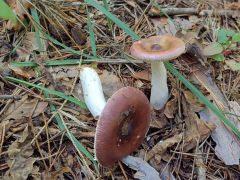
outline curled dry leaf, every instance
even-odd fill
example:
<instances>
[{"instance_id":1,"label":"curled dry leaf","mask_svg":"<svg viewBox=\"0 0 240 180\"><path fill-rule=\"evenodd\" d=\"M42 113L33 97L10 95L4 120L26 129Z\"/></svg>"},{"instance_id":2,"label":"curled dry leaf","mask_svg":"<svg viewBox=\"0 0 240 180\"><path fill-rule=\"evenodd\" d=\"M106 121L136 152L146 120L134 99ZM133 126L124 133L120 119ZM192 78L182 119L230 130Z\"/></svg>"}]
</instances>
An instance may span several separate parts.
<instances>
[{"instance_id":1,"label":"curled dry leaf","mask_svg":"<svg viewBox=\"0 0 240 180\"><path fill-rule=\"evenodd\" d=\"M167 118L174 118L174 114L176 113L178 107L177 103L179 94L178 94L177 90L173 90L173 92L172 93L174 97L169 101L167 103L165 106L164 113Z\"/></svg>"},{"instance_id":2,"label":"curled dry leaf","mask_svg":"<svg viewBox=\"0 0 240 180\"><path fill-rule=\"evenodd\" d=\"M189 91L185 91L183 92L185 99L186 97L186 101L191 105L191 109L195 112L200 112L198 111L204 110L202 109L206 106L204 104L200 102L198 98L195 96Z\"/></svg>"},{"instance_id":3,"label":"curled dry leaf","mask_svg":"<svg viewBox=\"0 0 240 180\"><path fill-rule=\"evenodd\" d=\"M11 69L15 74L25 78L29 79L35 76L35 73L33 69L29 70L29 69L27 70L23 68L19 67L15 67L15 66L9 64L8 66L10 70Z\"/></svg>"},{"instance_id":4,"label":"curled dry leaf","mask_svg":"<svg viewBox=\"0 0 240 180\"><path fill-rule=\"evenodd\" d=\"M35 117L39 115L40 113L44 112L48 105L48 103L46 102L38 101L38 99L29 99L28 96L24 96L21 100L12 102L12 103L7 110L6 109L4 116L5 114L4 120L11 120L9 119L19 120L28 117Z\"/></svg>"}]
</instances>

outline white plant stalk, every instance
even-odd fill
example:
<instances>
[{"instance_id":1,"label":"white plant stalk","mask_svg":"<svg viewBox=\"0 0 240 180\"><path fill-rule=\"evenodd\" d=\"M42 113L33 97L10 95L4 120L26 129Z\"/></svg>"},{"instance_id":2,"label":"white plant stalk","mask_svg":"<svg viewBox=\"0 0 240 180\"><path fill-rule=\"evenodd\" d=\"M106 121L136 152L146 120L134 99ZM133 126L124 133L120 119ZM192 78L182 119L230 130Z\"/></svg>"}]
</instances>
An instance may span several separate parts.
<instances>
[{"instance_id":1,"label":"white plant stalk","mask_svg":"<svg viewBox=\"0 0 240 180\"><path fill-rule=\"evenodd\" d=\"M155 62L151 62L151 69L152 73L151 80L152 87L151 88L150 102L154 109L159 110L163 108L167 101L169 97L167 82L167 72L163 62L157 61Z\"/></svg>"},{"instance_id":2,"label":"white plant stalk","mask_svg":"<svg viewBox=\"0 0 240 180\"><path fill-rule=\"evenodd\" d=\"M97 73L94 69L87 67L83 67L80 71L80 78L82 86L84 97L85 102L89 110L95 119L99 119L98 118L100 115L106 104L106 102L104 96L100 79Z\"/></svg>"}]
</instances>

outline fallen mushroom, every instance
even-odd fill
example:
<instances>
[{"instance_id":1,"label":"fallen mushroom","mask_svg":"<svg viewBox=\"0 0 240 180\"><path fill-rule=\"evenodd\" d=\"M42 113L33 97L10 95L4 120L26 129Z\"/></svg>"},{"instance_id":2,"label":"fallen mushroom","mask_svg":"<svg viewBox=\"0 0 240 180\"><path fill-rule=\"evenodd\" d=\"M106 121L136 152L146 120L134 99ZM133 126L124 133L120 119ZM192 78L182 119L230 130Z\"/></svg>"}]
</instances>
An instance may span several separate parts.
<instances>
[{"instance_id":1,"label":"fallen mushroom","mask_svg":"<svg viewBox=\"0 0 240 180\"><path fill-rule=\"evenodd\" d=\"M163 108L168 99L169 93L168 94L167 77L167 73L163 62L166 61L172 60L176 58L185 52L185 46L184 42L180 39L176 37L169 35L161 35L159 36L153 36L149 38L140 40L136 42L134 42L130 49L131 55L140 60L152 63L151 64L151 69L152 73L151 82L152 85L151 92L150 102L154 109L159 110Z\"/></svg>"},{"instance_id":2,"label":"fallen mushroom","mask_svg":"<svg viewBox=\"0 0 240 180\"><path fill-rule=\"evenodd\" d=\"M100 115L105 106L106 102L104 96L100 79L97 73L94 69L87 67L85 67L81 69L80 74L80 78L82 86L84 98L86 104L89 110L95 119L99 119L98 118Z\"/></svg>"},{"instance_id":3,"label":"fallen mushroom","mask_svg":"<svg viewBox=\"0 0 240 180\"><path fill-rule=\"evenodd\" d=\"M96 72L92 73L94 70L90 68L83 68L80 73L80 77L84 93L84 97L86 97L85 102L90 111L95 117L99 117L97 124L95 138L94 147L95 151L95 155L100 164L107 167L113 165L116 161L120 160L137 149L144 139L149 127L150 121L150 105L148 100L146 96L139 90L135 88L131 87L125 87L120 89L111 96L105 104L104 109L103 107L102 90L101 83ZM96 81L88 81L92 78L96 80ZM97 97L101 97L99 101ZM89 93L84 91L89 90Z\"/></svg>"}]
</instances>

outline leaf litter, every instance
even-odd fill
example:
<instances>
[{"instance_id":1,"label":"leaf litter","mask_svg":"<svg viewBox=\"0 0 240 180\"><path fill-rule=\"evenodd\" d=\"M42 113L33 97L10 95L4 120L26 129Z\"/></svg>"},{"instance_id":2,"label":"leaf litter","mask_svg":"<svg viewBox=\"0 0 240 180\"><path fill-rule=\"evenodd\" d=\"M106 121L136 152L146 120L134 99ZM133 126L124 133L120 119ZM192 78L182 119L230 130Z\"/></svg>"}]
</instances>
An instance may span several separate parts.
<instances>
[{"instance_id":1,"label":"leaf litter","mask_svg":"<svg viewBox=\"0 0 240 180\"><path fill-rule=\"evenodd\" d=\"M46 97L42 91L24 86L20 86L4 80L5 74L54 89L83 101L81 86L78 76L80 64L68 66L60 65L53 67L44 67L44 60L66 60L70 58L82 60L81 51L89 55L93 50L91 46L87 23L86 7L80 2L65 1L61 3L24 1L17 1L13 0L9 5L24 23L22 24L0 23L1 31L0 42L7 42L16 49L12 52L4 46L0 46L2 68L0 76L1 94L12 96L19 95L22 99L0 100L1 119L0 128L0 177L7 179L110 179L190 179L203 178L212 179L216 178L239 179L239 147L239 141L202 103L175 78L169 74L169 88L171 93L165 108L160 111L152 110L151 115L152 120L150 128L145 140L137 151L131 154L132 161L126 163L130 166L117 164L112 168L104 168L96 169L92 162L80 152L66 136L66 131L72 133L76 138L90 153L94 154L94 141L96 121L87 110L55 97ZM108 1L110 11L127 24L142 37L146 37L156 34L168 33L176 35L185 41L187 48L187 53L174 61L175 67L200 89L208 98L216 104L239 129L239 86L238 50L239 44L235 43L235 47L229 46L228 52L217 44L227 40L223 34L218 38L217 29L224 34L227 22L227 28L232 29L240 24L239 20L232 15L225 14L228 20L218 12L214 15L208 12L210 8L230 10L239 10L237 3L227 3L223 5L213 1L205 2L179 1L156 1L157 6L162 6L171 10L173 3L179 11L183 7L194 9L205 10L208 16L200 16L196 13L192 14L185 13L158 16L154 18L148 15L148 8L152 9L156 4L151 5L148 1ZM149 97L151 89L149 67L145 63L133 64L126 61L122 62L117 60L126 57L123 51L128 53L132 40L125 32L105 17L103 13L89 6L97 49L97 55L101 60L92 65L97 71L101 79L106 100L118 89L125 86L133 86L141 90ZM50 109L49 104L54 105L61 116L67 130L58 129L54 113ZM41 27L44 33L36 34L36 23L32 21L33 8L39 13ZM11 61L26 62L33 62L38 64L39 68L9 66ZM211 56L223 53L224 61L220 62L213 62ZM110 59L112 65L100 62L105 59ZM44 35L45 31L55 40L48 38ZM15 33L4 31L8 28Z\"/></svg>"}]
</instances>

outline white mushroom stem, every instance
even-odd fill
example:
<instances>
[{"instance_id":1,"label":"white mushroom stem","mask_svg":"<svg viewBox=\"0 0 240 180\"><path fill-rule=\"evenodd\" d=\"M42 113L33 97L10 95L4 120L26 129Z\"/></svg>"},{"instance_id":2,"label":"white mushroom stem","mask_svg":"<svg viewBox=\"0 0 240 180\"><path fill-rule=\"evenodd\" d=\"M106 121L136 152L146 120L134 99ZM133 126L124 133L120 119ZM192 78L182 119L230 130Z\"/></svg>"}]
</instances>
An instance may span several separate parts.
<instances>
[{"instance_id":1,"label":"white mushroom stem","mask_svg":"<svg viewBox=\"0 0 240 180\"><path fill-rule=\"evenodd\" d=\"M100 115L106 104L106 102L104 96L100 79L97 73L94 69L87 67L83 67L80 71L80 78L82 86L84 97L85 102L89 110L93 116L93 117L97 119Z\"/></svg>"},{"instance_id":2,"label":"white mushroom stem","mask_svg":"<svg viewBox=\"0 0 240 180\"><path fill-rule=\"evenodd\" d=\"M151 62L151 72L152 70L151 82L152 86L151 91L150 102L154 109L159 110L163 108L167 101L169 96L167 84L167 72L163 62L157 61L153 62Z\"/></svg>"}]
</instances>

